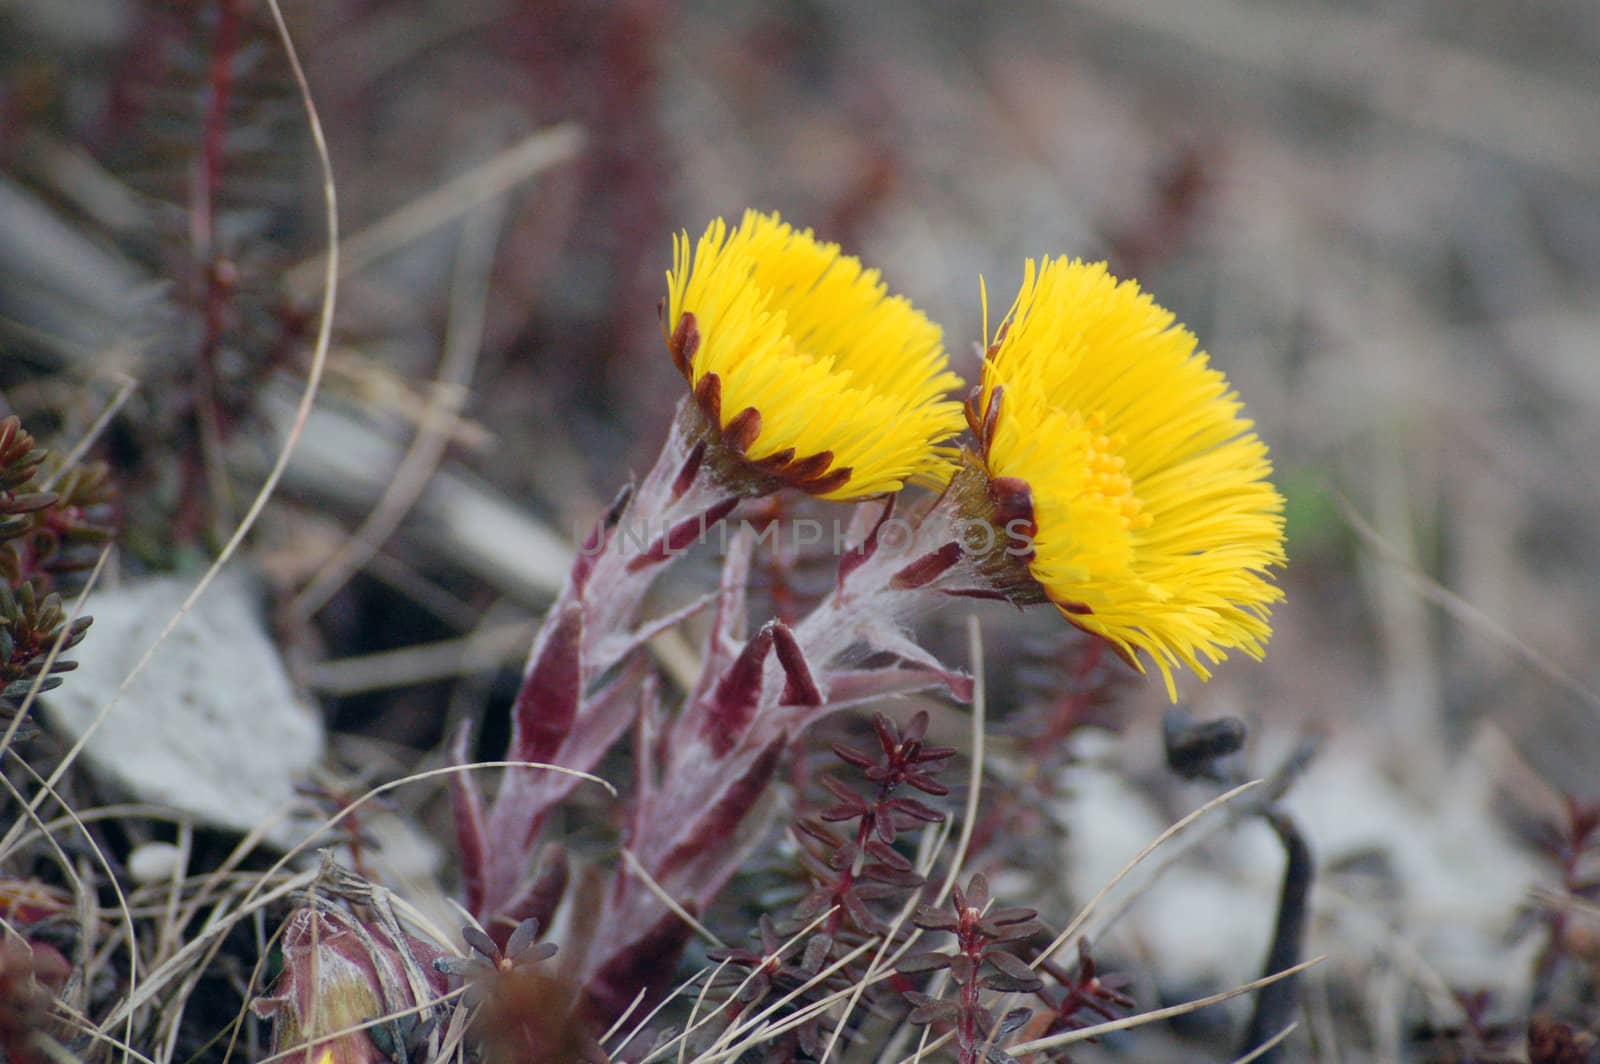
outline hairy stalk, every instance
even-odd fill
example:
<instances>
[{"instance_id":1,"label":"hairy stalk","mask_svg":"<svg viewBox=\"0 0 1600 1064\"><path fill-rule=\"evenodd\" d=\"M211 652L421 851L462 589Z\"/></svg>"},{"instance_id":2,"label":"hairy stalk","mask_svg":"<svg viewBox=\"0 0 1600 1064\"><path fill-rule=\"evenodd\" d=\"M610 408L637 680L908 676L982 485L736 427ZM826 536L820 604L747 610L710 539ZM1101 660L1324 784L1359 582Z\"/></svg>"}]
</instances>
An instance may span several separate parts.
<instances>
[{"instance_id":1,"label":"hairy stalk","mask_svg":"<svg viewBox=\"0 0 1600 1064\"><path fill-rule=\"evenodd\" d=\"M749 543L737 544L724 569L724 591L704 670L684 709L659 742L660 767L647 762L640 770L647 781L632 811L626 841L650 879L691 913L702 912L739 866L757 831L761 801L791 740L810 725L837 710L873 699L944 685L960 698L970 698L970 678L948 669L904 634L905 622L941 607L951 595L971 593L988 585L982 568L993 559L959 549L959 499L953 489L913 520L896 519L886 504L856 547L841 558L835 588L794 628L773 620L742 641L742 591L749 562ZM589 991L601 1011L622 1003L632 988L659 977L663 949L675 953L687 932L652 889L622 868L615 874L587 967ZM853 669L848 662L871 653L893 654L903 664Z\"/></svg>"},{"instance_id":2,"label":"hairy stalk","mask_svg":"<svg viewBox=\"0 0 1600 1064\"><path fill-rule=\"evenodd\" d=\"M564 587L537 634L514 707L508 760L552 763L579 770L591 769L631 725L640 706L640 687L646 671L629 656L663 625L682 618L676 614L657 624L635 625L636 615L651 586L683 551L733 508L739 498L705 461L705 427L689 401L684 402L656 465L634 491L624 493L581 548ZM527 768L509 770L493 803L486 805L467 775L454 778L457 831L470 910L499 939L528 917L547 921L556 898L536 874L535 860L546 815L574 786L574 777ZM457 736L455 757L467 761L468 735Z\"/></svg>"}]
</instances>

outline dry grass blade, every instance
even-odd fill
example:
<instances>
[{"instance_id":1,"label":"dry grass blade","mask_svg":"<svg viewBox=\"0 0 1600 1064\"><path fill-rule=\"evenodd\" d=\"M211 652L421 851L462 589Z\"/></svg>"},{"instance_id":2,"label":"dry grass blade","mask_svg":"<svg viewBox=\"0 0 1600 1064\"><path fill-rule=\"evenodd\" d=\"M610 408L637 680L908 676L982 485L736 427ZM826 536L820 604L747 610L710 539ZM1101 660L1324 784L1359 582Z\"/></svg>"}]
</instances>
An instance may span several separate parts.
<instances>
[{"instance_id":1,"label":"dry grass blade","mask_svg":"<svg viewBox=\"0 0 1600 1064\"><path fill-rule=\"evenodd\" d=\"M1521 639L1502 623L1416 567L1379 532L1342 493L1332 492L1333 497L1343 518L1360 539L1386 562L1400 570L1414 585L1420 595L1443 610L1465 627L1476 631L1505 647L1550 681L1595 709L1600 709L1600 693L1589 688L1556 662Z\"/></svg>"},{"instance_id":2,"label":"dry grass blade","mask_svg":"<svg viewBox=\"0 0 1600 1064\"><path fill-rule=\"evenodd\" d=\"M345 241L342 266L336 266L339 276L348 276L447 223L479 205L507 193L533 176L574 157L583 146L583 132L576 126L567 122L535 133L509 149L427 193ZM291 294L309 291L317 278L327 272L327 261L310 260L292 269L284 281Z\"/></svg>"},{"instance_id":3,"label":"dry grass blade","mask_svg":"<svg viewBox=\"0 0 1600 1064\"><path fill-rule=\"evenodd\" d=\"M39 490L45 492L51 491L60 478L78 465L91 447L95 444L138 386L138 382L124 374L118 372L114 374L122 379L117 391L78 441L41 484Z\"/></svg>"},{"instance_id":4,"label":"dry grass blade","mask_svg":"<svg viewBox=\"0 0 1600 1064\"><path fill-rule=\"evenodd\" d=\"M611 1050L613 1056L619 1054L630 1042L647 1028L650 1022L674 1000L700 979L714 977L716 971L720 971L723 965L719 965L715 971L701 970L682 982L648 1013L642 1017L629 1033ZM660 1052L670 1047L670 1043L656 1047L655 1051ZM608 1031L606 1036L601 1039L602 1043L616 1032ZM678 1038L684 1037L690 1032L686 1029Z\"/></svg>"},{"instance_id":5,"label":"dry grass blade","mask_svg":"<svg viewBox=\"0 0 1600 1064\"><path fill-rule=\"evenodd\" d=\"M1090 899L1062 932L1035 959L1030 966L1035 967L1054 956L1057 951L1072 941L1102 901L1130 874L1151 855L1206 814L1263 783L1260 778L1240 785L1210 800L1173 824L1137 854Z\"/></svg>"},{"instance_id":6,"label":"dry grass blade","mask_svg":"<svg viewBox=\"0 0 1600 1064\"><path fill-rule=\"evenodd\" d=\"M75 1032L89 1039L93 1042L109 1046L121 1052L125 1060L137 1061L141 1064L159 1064L159 1062L141 1052L123 1040L107 1034L102 1028L97 1026L83 1013L68 1006L58 999L54 1007L57 1014L66 1020ZM82 1064L75 1058L70 1058L77 1064Z\"/></svg>"},{"instance_id":7,"label":"dry grass blade","mask_svg":"<svg viewBox=\"0 0 1600 1064\"><path fill-rule=\"evenodd\" d=\"M816 973L811 979L771 1003L749 1022L737 1024L729 1030L736 1034L750 1032L743 1040L727 1046L721 1044L695 1058L694 1064L714 1064L719 1061L734 1060L748 1050L821 1016L848 997L848 991L836 992L798 1010L776 1023L767 1023L771 1016L806 992L825 983L827 979L870 949L872 945L870 941L857 946Z\"/></svg>"},{"instance_id":8,"label":"dry grass blade","mask_svg":"<svg viewBox=\"0 0 1600 1064\"><path fill-rule=\"evenodd\" d=\"M777 952L780 956L802 940L829 918L839 907L833 906L819 914L779 945ZM714 1018L714 1014L697 1022L692 1019L678 1035L661 1046L657 1047L658 1051L668 1049L675 1043L686 1046L688 1037ZM730 994L730 998L737 999L740 994L758 974L758 970L752 969ZM723 960L707 977L706 987L726 966L728 962ZM724 1031L712 1048L731 1037L728 1031ZM679 990L685 988L706 972L702 972L684 983ZM630 1037L638 1033L637 1027Z\"/></svg>"},{"instance_id":9,"label":"dry grass blade","mask_svg":"<svg viewBox=\"0 0 1600 1064\"><path fill-rule=\"evenodd\" d=\"M1260 1045L1235 1060L1232 1064L1249 1064L1263 1056L1283 1042L1300 1027L1299 1022L1295 1021Z\"/></svg>"},{"instance_id":10,"label":"dry grass blade","mask_svg":"<svg viewBox=\"0 0 1600 1064\"><path fill-rule=\"evenodd\" d=\"M625 1024L642 1003L648 992L648 987L641 989L625 1010L618 1017L608 1029L602 1034L598 1040L602 1045L617 1035ZM682 985L686 986L691 984L687 983Z\"/></svg>"},{"instance_id":11,"label":"dry grass blade","mask_svg":"<svg viewBox=\"0 0 1600 1064\"><path fill-rule=\"evenodd\" d=\"M341 545L290 603L289 612L303 622L315 614L383 546L415 504L446 451L466 403L469 384L481 350L490 288L489 280L505 210L503 201L496 199L468 215L461 235L448 315L447 338L437 377L416 433L379 500L357 530Z\"/></svg>"},{"instance_id":12,"label":"dry grass blade","mask_svg":"<svg viewBox=\"0 0 1600 1064\"><path fill-rule=\"evenodd\" d=\"M1304 971L1322 962L1326 958L1319 956L1289 968L1224 992L1166 1008L1155 1010L1006 1047L1006 1051L1014 1055L1053 1049L1083 1041L1103 1035L1181 1016L1252 992Z\"/></svg>"},{"instance_id":13,"label":"dry grass blade","mask_svg":"<svg viewBox=\"0 0 1600 1064\"><path fill-rule=\"evenodd\" d=\"M150 1003L156 993L190 968L197 956L215 950L223 937L243 920L313 883L318 873L313 869L281 882L274 889L259 893L259 883L252 885L248 906L225 912L217 911L211 920L162 965L148 973L143 983L116 1007L106 1022L106 1026L120 1022Z\"/></svg>"},{"instance_id":14,"label":"dry grass blade","mask_svg":"<svg viewBox=\"0 0 1600 1064\"><path fill-rule=\"evenodd\" d=\"M706 1021L697 1019L706 997L714 980L729 963L725 958L706 977L696 997L683 1034L679 1039L677 1058L678 1064L684 1064L689 1042L688 1033ZM745 985L756 973L754 969L741 985Z\"/></svg>"},{"instance_id":15,"label":"dry grass blade","mask_svg":"<svg viewBox=\"0 0 1600 1064\"><path fill-rule=\"evenodd\" d=\"M960 873L976 823L981 787L982 768L985 758L985 728L986 709L983 652L981 629L976 615L968 615L967 622L969 655L973 669L972 736L973 748L971 758L970 784L964 814L964 821L950 868L932 905L941 905L946 900Z\"/></svg>"},{"instance_id":16,"label":"dry grass blade","mask_svg":"<svg viewBox=\"0 0 1600 1064\"><path fill-rule=\"evenodd\" d=\"M621 854L630 872L637 877L651 893L706 941L717 948L725 948L725 943L685 909L660 886L629 849L623 848Z\"/></svg>"},{"instance_id":17,"label":"dry grass blade","mask_svg":"<svg viewBox=\"0 0 1600 1064\"><path fill-rule=\"evenodd\" d=\"M336 696L341 696L412 685L474 673L525 657L538 627L532 622L515 622L485 628L462 637L319 663L307 670L306 681L311 688Z\"/></svg>"},{"instance_id":18,"label":"dry grass blade","mask_svg":"<svg viewBox=\"0 0 1600 1064\"><path fill-rule=\"evenodd\" d=\"M337 200L329 152L315 104L291 36L277 0L267 0L304 108L321 169L329 248L323 277L325 286L310 371L288 436L263 484L233 534L180 607L119 686L117 691L78 737L46 780L47 787L54 787L77 760L87 744L158 651L201 598L224 566L233 558L280 482L309 416L327 360L337 294L338 233ZM49 791L42 786L28 806L35 811Z\"/></svg>"},{"instance_id":19,"label":"dry grass blade","mask_svg":"<svg viewBox=\"0 0 1600 1064\"><path fill-rule=\"evenodd\" d=\"M34 769L12 751L6 751L38 785L41 793L53 797L81 836L113 891L128 942L128 981L130 994L138 984L140 967L134 917L115 870L93 835L65 801L44 781ZM91 898L95 893L77 872L67 855L39 819L35 808L26 803L20 792L4 774L0 774L0 783L23 810L23 818L33 822L41 831L47 845L59 863L66 877L73 885L75 896L81 899ZM128 1017L125 1041L131 1042L133 1035L133 1017ZM92 929L98 921L84 921L84 925ZM85 946L92 939L86 935Z\"/></svg>"}]
</instances>

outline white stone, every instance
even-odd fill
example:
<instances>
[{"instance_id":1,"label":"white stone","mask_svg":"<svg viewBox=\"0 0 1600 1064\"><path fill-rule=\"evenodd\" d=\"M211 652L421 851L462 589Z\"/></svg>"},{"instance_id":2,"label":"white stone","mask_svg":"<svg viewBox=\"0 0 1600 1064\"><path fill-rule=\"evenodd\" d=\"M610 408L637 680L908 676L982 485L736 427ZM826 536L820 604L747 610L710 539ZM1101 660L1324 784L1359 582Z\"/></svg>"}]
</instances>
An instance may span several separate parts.
<instances>
[{"instance_id":1,"label":"white stone","mask_svg":"<svg viewBox=\"0 0 1600 1064\"><path fill-rule=\"evenodd\" d=\"M292 822L288 814L304 805L296 801L293 786L321 760L326 744L321 716L300 701L265 624L251 580L225 571L186 616L119 700L118 689L194 587L195 577L157 579L91 592L88 606L95 623L71 654L80 668L66 675L62 686L45 697L48 722L74 741L88 732L105 706L111 709L89 737L82 756L94 773L121 786L137 800L167 805L203 824L246 832L271 821L266 838L278 846L291 845L305 837L304 825Z\"/></svg>"},{"instance_id":2,"label":"white stone","mask_svg":"<svg viewBox=\"0 0 1600 1064\"><path fill-rule=\"evenodd\" d=\"M126 863L129 874L134 882L145 885L168 882L183 873L180 864L183 855L181 849L172 843L162 842L150 842L138 846L129 855Z\"/></svg>"}]
</instances>

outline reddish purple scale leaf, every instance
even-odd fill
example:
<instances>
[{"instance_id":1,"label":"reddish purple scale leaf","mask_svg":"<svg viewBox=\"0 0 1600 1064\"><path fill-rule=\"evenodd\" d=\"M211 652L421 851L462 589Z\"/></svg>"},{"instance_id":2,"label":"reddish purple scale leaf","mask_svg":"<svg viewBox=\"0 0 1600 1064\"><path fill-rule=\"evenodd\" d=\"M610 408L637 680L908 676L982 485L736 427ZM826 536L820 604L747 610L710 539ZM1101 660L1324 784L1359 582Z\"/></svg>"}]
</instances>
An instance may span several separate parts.
<instances>
[{"instance_id":1,"label":"reddish purple scale leaf","mask_svg":"<svg viewBox=\"0 0 1600 1064\"><path fill-rule=\"evenodd\" d=\"M760 698L766 657L772 645L774 621L762 628L743 648L724 673L712 694L710 707L705 719L705 734L714 754L719 757L725 756L748 728Z\"/></svg>"},{"instance_id":2,"label":"reddish purple scale leaf","mask_svg":"<svg viewBox=\"0 0 1600 1064\"><path fill-rule=\"evenodd\" d=\"M558 612L538 646L536 656L526 674L514 704L513 733L510 754L513 760L544 762L554 756L572 728L581 695L581 651L583 635L582 607L577 601L566 601L556 607Z\"/></svg>"},{"instance_id":3,"label":"reddish purple scale leaf","mask_svg":"<svg viewBox=\"0 0 1600 1064\"><path fill-rule=\"evenodd\" d=\"M903 779L903 783L934 796L945 796L949 794L951 789L941 782L923 773L906 773Z\"/></svg>"},{"instance_id":4,"label":"reddish purple scale leaf","mask_svg":"<svg viewBox=\"0 0 1600 1064\"><path fill-rule=\"evenodd\" d=\"M840 836L812 818L807 818L796 822L793 826L796 831L814 839L831 848L835 848L844 844L845 840Z\"/></svg>"},{"instance_id":5,"label":"reddish purple scale leaf","mask_svg":"<svg viewBox=\"0 0 1600 1064\"><path fill-rule=\"evenodd\" d=\"M780 700L781 704L787 706L817 706L822 704L823 698L815 682L803 652L790 628L780 622L774 629L774 649L785 674L786 684Z\"/></svg>"},{"instance_id":6,"label":"reddish purple scale leaf","mask_svg":"<svg viewBox=\"0 0 1600 1064\"><path fill-rule=\"evenodd\" d=\"M657 879L663 879L693 859L704 856L707 850L726 844L737 837L739 827L776 772L788 740L786 734L777 737L757 756L743 775L730 783L700 815L694 823L691 835L681 841L666 854L652 871Z\"/></svg>"},{"instance_id":7,"label":"reddish purple scale leaf","mask_svg":"<svg viewBox=\"0 0 1600 1064\"><path fill-rule=\"evenodd\" d=\"M893 590L910 590L923 587L936 580L960 561L963 551L961 544L952 542L911 562L892 576L889 585Z\"/></svg>"},{"instance_id":8,"label":"reddish purple scale leaf","mask_svg":"<svg viewBox=\"0 0 1600 1064\"><path fill-rule=\"evenodd\" d=\"M1033 970L1025 963L1014 955L1004 950L995 949L985 951L984 960L1001 972L1017 980L1032 980L1036 985L1042 985Z\"/></svg>"},{"instance_id":9,"label":"reddish purple scale leaf","mask_svg":"<svg viewBox=\"0 0 1600 1064\"><path fill-rule=\"evenodd\" d=\"M954 932L959 926L958 918L943 907L917 906L913 919L914 925L925 930Z\"/></svg>"},{"instance_id":10,"label":"reddish purple scale leaf","mask_svg":"<svg viewBox=\"0 0 1600 1064\"><path fill-rule=\"evenodd\" d=\"M449 780L454 825L467 909L481 920L487 916L483 912L485 884L484 878L489 844L484 799L471 772L461 771L450 774ZM470 722L463 722L450 743L450 762L458 766L467 764L470 759Z\"/></svg>"},{"instance_id":11,"label":"reddish purple scale leaf","mask_svg":"<svg viewBox=\"0 0 1600 1064\"><path fill-rule=\"evenodd\" d=\"M887 899L901 899L905 893L904 889L894 885L867 881L857 882L853 889L860 898L865 901L877 901Z\"/></svg>"},{"instance_id":12,"label":"reddish purple scale leaf","mask_svg":"<svg viewBox=\"0 0 1600 1064\"><path fill-rule=\"evenodd\" d=\"M868 909L859 894L853 891L846 891L840 899L840 902L858 929L869 934L886 934L888 929L879 917Z\"/></svg>"},{"instance_id":13,"label":"reddish purple scale leaf","mask_svg":"<svg viewBox=\"0 0 1600 1064\"><path fill-rule=\"evenodd\" d=\"M873 527L859 546L847 552L841 557L837 572L836 587L842 587L847 577L861 565L875 555L879 544L879 532L892 515L895 507L895 496L889 495L886 500L881 513Z\"/></svg>"},{"instance_id":14,"label":"reddish purple scale leaf","mask_svg":"<svg viewBox=\"0 0 1600 1064\"><path fill-rule=\"evenodd\" d=\"M670 499L675 502L685 494L699 473L707 448L706 440L700 439L694 444L675 477L671 490Z\"/></svg>"}]
</instances>

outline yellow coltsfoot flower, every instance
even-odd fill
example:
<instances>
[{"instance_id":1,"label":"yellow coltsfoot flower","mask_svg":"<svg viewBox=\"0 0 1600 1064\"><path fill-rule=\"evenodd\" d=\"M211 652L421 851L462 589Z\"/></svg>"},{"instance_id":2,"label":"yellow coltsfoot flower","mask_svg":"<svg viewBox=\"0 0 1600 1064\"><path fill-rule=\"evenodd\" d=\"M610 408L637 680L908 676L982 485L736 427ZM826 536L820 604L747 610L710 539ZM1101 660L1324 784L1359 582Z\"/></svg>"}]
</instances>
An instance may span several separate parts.
<instances>
[{"instance_id":1,"label":"yellow coltsfoot flower","mask_svg":"<svg viewBox=\"0 0 1600 1064\"><path fill-rule=\"evenodd\" d=\"M889 295L876 270L770 215L747 211L737 228L714 220L692 253L687 233L677 237L663 320L674 361L691 385L698 408L757 486L780 481L827 499L858 499L895 491L911 480L938 486L948 479L953 465L940 445L961 430L961 406L948 396L962 382L947 370L940 329L902 297Z\"/></svg>"},{"instance_id":2,"label":"yellow coltsfoot flower","mask_svg":"<svg viewBox=\"0 0 1600 1064\"><path fill-rule=\"evenodd\" d=\"M1203 678L1230 648L1260 659L1270 633L1269 606L1283 597L1267 570L1285 563L1283 500L1270 482L1270 457L1222 373L1211 367L1193 336L1130 281L1117 281L1103 265L1059 259L1028 263L1020 293L984 359L982 378L967 407L997 517L1018 519L1032 553L1024 558L1038 588L1074 625L1104 638L1142 672L1135 650L1155 661L1174 700L1173 667L1185 665Z\"/></svg>"}]
</instances>

